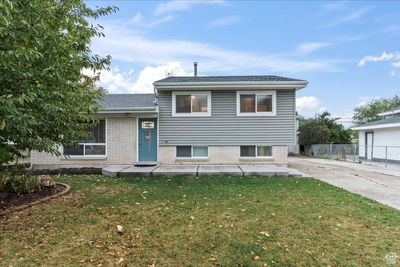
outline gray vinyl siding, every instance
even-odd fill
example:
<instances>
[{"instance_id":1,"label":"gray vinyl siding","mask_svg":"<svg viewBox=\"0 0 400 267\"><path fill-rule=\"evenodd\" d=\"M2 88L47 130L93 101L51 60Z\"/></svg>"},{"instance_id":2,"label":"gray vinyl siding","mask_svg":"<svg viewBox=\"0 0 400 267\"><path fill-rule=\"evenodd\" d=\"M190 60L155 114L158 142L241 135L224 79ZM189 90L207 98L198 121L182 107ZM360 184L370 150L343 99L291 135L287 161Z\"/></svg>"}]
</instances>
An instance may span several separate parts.
<instances>
[{"instance_id":1,"label":"gray vinyl siding","mask_svg":"<svg viewBox=\"0 0 400 267\"><path fill-rule=\"evenodd\" d=\"M211 96L211 116L207 117L172 117L172 91L159 91L159 140L160 145L241 145L255 145L259 144L274 145L285 145L294 144L295 140L295 90L277 90L276 98L277 100L277 116L236 116L236 90L228 91L212 91Z\"/></svg>"}]
</instances>

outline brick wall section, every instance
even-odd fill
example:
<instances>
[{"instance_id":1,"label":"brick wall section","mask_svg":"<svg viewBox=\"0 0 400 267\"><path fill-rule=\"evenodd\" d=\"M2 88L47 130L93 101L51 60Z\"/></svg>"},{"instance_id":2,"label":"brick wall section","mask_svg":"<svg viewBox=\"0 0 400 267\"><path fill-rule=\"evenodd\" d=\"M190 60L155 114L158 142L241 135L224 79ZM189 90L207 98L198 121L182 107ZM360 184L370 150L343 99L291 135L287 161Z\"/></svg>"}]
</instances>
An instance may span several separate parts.
<instances>
[{"instance_id":1,"label":"brick wall section","mask_svg":"<svg viewBox=\"0 0 400 267\"><path fill-rule=\"evenodd\" d=\"M287 165L288 163L288 146L283 146L273 146L273 152L274 160L274 164L281 165Z\"/></svg>"},{"instance_id":2,"label":"brick wall section","mask_svg":"<svg viewBox=\"0 0 400 267\"><path fill-rule=\"evenodd\" d=\"M66 159L57 157L46 153L41 153L34 150L31 154L31 159L34 168L41 169L51 169L63 167L90 167L99 166L97 167L106 166L112 164L133 164L136 160L136 118L131 117L118 118L120 117L107 117L107 157L100 159L81 158L77 159Z\"/></svg>"},{"instance_id":3,"label":"brick wall section","mask_svg":"<svg viewBox=\"0 0 400 267\"><path fill-rule=\"evenodd\" d=\"M268 164L287 165L288 146L273 146L273 159L249 158L240 158L240 146L222 145L211 145L208 147L209 151L209 155L208 159L198 159L182 158L180 159L176 158L176 146L160 145L159 150L160 157L159 158L161 164L229 164Z\"/></svg>"}]
</instances>

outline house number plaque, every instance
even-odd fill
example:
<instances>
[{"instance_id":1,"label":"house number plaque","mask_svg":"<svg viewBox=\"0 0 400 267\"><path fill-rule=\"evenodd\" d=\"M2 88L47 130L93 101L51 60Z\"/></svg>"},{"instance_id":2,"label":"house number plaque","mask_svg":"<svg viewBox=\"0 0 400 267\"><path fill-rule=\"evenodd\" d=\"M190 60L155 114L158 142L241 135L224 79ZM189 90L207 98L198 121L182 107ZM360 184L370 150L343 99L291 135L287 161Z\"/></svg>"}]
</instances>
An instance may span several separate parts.
<instances>
[{"instance_id":1,"label":"house number plaque","mask_svg":"<svg viewBox=\"0 0 400 267\"><path fill-rule=\"evenodd\" d=\"M142 128L145 129L154 129L154 122L153 122L146 121L142 122Z\"/></svg>"}]
</instances>

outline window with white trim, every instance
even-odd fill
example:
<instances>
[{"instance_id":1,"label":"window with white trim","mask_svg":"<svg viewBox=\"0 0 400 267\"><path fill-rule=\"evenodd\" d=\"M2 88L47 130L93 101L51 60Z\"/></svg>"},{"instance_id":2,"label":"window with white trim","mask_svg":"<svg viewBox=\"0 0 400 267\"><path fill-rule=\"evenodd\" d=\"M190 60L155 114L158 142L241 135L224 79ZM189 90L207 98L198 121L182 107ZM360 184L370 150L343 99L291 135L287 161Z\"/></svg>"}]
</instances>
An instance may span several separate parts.
<instances>
[{"instance_id":1,"label":"window with white trim","mask_svg":"<svg viewBox=\"0 0 400 267\"><path fill-rule=\"evenodd\" d=\"M96 126L90 129L89 128L90 135L88 138L79 140L76 145L66 146L63 147L63 154L70 156L88 157L105 156L106 154L106 125L105 120L99 120Z\"/></svg>"},{"instance_id":2,"label":"window with white trim","mask_svg":"<svg viewBox=\"0 0 400 267\"><path fill-rule=\"evenodd\" d=\"M255 91L251 92L247 91L237 91L237 116L276 116L276 91Z\"/></svg>"},{"instance_id":3,"label":"window with white trim","mask_svg":"<svg viewBox=\"0 0 400 267\"><path fill-rule=\"evenodd\" d=\"M207 91L203 92L172 92L172 112L173 116L211 116L211 92Z\"/></svg>"},{"instance_id":4,"label":"window with white trim","mask_svg":"<svg viewBox=\"0 0 400 267\"><path fill-rule=\"evenodd\" d=\"M272 157L272 146L240 146L240 157L256 157L263 158Z\"/></svg>"},{"instance_id":5,"label":"window with white trim","mask_svg":"<svg viewBox=\"0 0 400 267\"><path fill-rule=\"evenodd\" d=\"M176 149L176 157L181 158L207 158L208 156L208 147L206 146L177 146Z\"/></svg>"}]
</instances>

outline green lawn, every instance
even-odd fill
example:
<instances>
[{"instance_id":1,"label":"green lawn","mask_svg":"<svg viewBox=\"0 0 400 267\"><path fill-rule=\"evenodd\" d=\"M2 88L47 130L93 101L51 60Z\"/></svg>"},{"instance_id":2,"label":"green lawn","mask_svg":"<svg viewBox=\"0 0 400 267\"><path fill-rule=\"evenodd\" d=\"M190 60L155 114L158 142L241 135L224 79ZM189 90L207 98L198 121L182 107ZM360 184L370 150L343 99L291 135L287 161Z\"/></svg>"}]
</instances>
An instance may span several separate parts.
<instances>
[{"instance_id":1,"label":"green lawn","mask_svg":"<svg viewBox=\"0 0 400 267\"><path fill-rule=\"evenodd\" d=\"M280 266L284 265L311 266L385 266L384 256L392 251L400 255L400 213L393 209L313 179L271 178L262 177L252 178L239 177L114 179L100 176L62 176L55 179L72 185L71 195L0 218L0 265L6 266L57 265L98 265L107 266L115 264L142 266L154 265L159 266ZM119 223L126 231L120 236L115 228Z\"/></svg>"}]
</instances>

